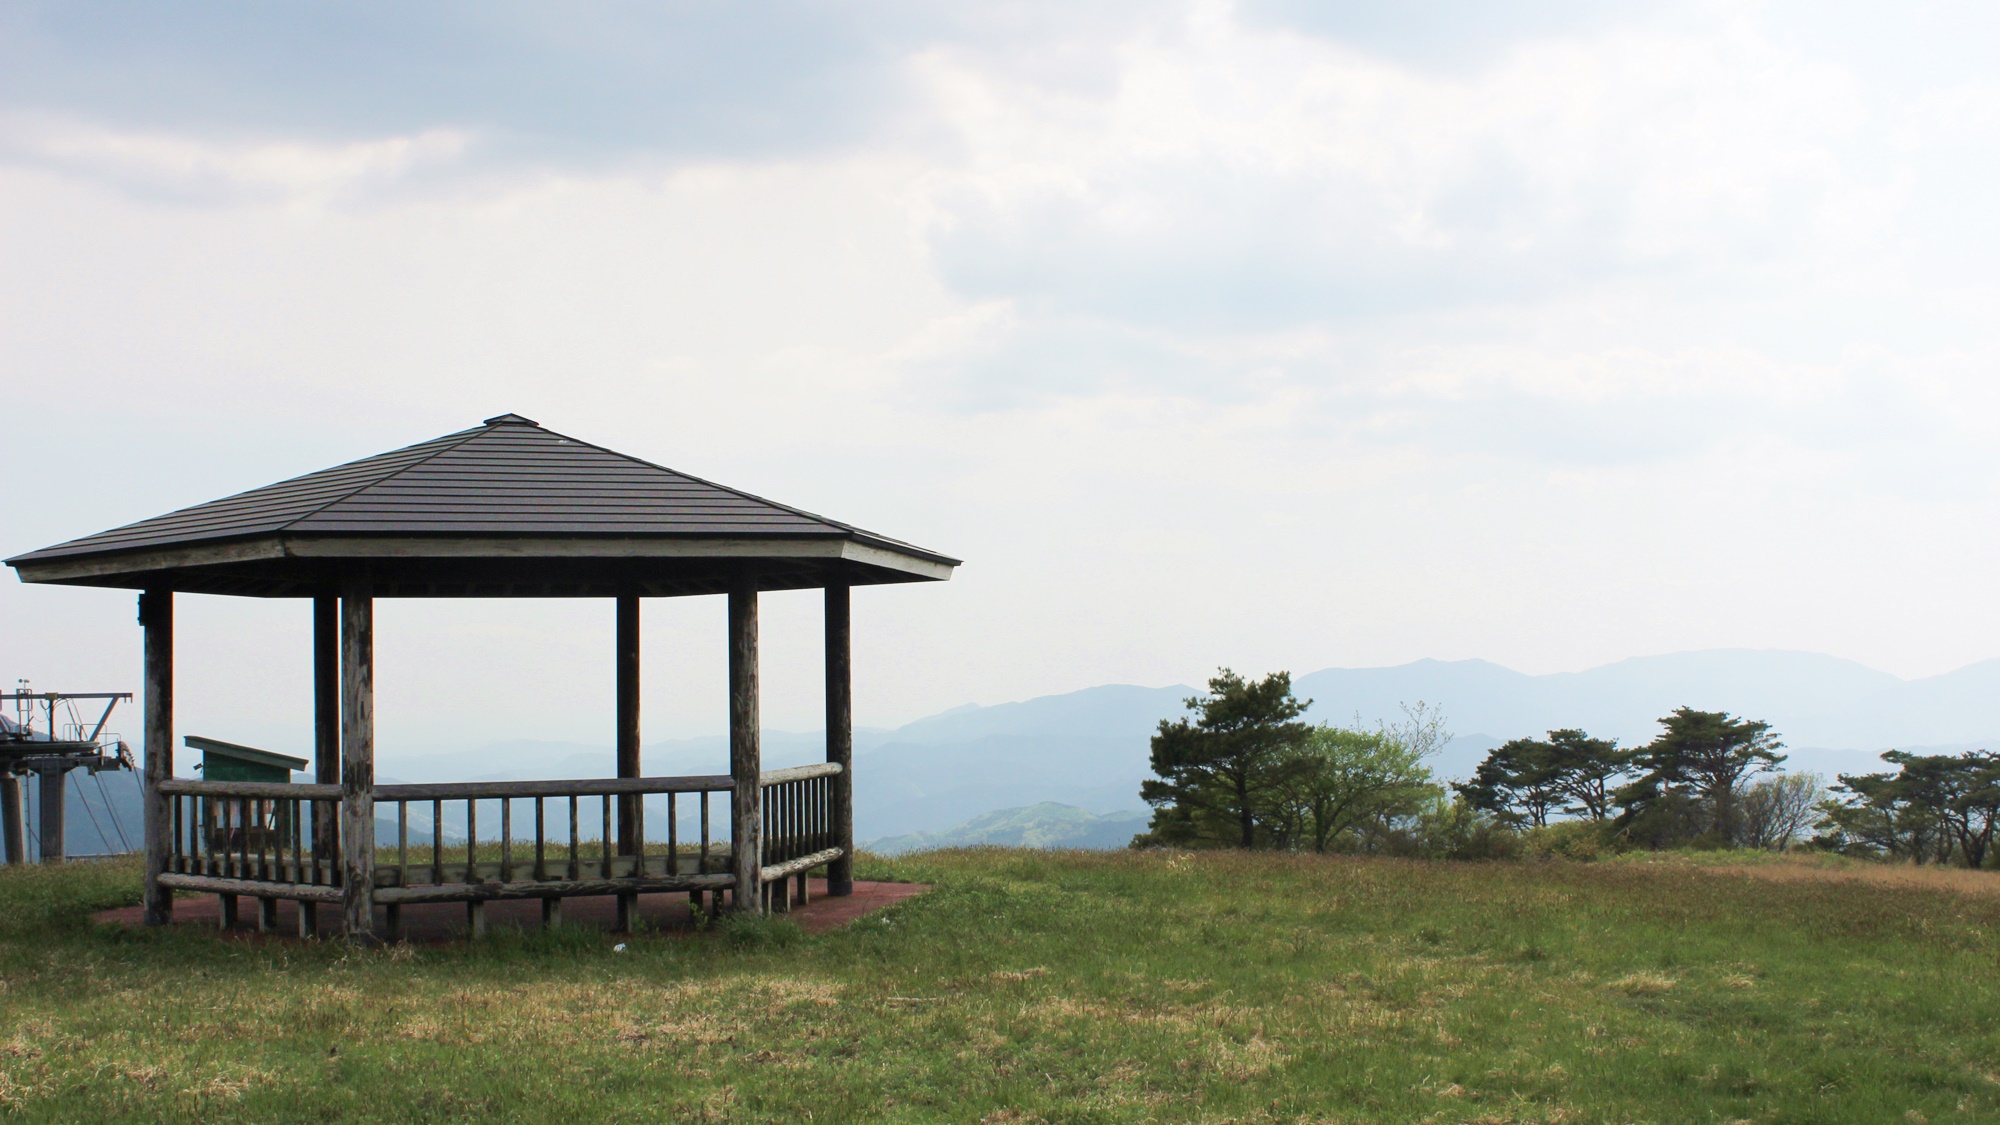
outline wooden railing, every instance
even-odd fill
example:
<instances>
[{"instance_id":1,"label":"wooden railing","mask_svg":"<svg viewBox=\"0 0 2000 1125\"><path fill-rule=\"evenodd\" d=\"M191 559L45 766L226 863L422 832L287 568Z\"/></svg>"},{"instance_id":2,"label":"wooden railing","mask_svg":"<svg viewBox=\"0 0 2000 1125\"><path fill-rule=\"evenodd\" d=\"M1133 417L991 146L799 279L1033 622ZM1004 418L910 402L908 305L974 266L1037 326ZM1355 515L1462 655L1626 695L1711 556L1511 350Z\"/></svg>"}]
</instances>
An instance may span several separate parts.
<instances>
[{"instance_id":1,"label":"wooden railing","mask_svg":"<svg viewBox=\"0 0 2000 1125\"><path fill-rule=\"evenodd\" d=\"M768 883L807 871L842 856L839 842L834 838L831 805L832 778L842 770L838 764L826 763L762 773L762 835L762 880Z\"/></svg>"},{"instance_id":2,"label":"wooden railing","mask_svg":"<svg viewBox=\"0 0 2000 1125\"><path fill-rule=\"evenodd\" d=\"M730 843L716 838L711 798L733 789L728 775L678 777L380 785L373 790L376 825L373 901L393 908L408 903L718 890L733 887ZM169 780L158 785L171 810L170 844L161 883L178 889L312 902L341 901L342 864L337 836L341 790L338 785ZM760 776L762 882L768 883L803 873L842 855L830 809L832 779L841 766L822 764L767 772ZM665 839L647 838L645 797L666 797ZM684 802L695 802L695 830L682 838ZM394 825L394 839L385 839L384 820ZM414 805L428 825L410 821ZM446 813L460 811L463 822L449 823Z\"/></svg>"},{"instance_id":3,"label":"wooden railing","mask_svg":"<svg viewBox=\"0 0 2000 1125\"><path fill-rule=\"evenodd\" d=\"M170 845L162 883L176 887L319 901L339 901L339 861L337 849L315 845L327 837L314 826L336 821L341 788L336 785L294 785L278 783L214 782L173 779L159 784L171 808Z\"/></svg>"},{"instance_id":4,"label":"wooden railing","mask_svg":"<svg viewBox=\"0 0 2000 1125\"><path fill-rule=\"evenodd\" d=\"M711 795L731 791L727 775L534 782L455 783L381 786L374 790L377 814L395 805L396 842L376 846L376 901L386 903L709 889L729 885L727 850L717 855L712 837ZM646 844L630 849L621 847L620 806L629 810L633 840L646 841L644 796L665 793L668 803L665 852ZM409 830L410 805L429 805L430 839L420 841L413 861ZM445 808L462 802L465 815L464 845L445 845ZM700 812L697 838L685 845L680 837L680 801L696 800ZM480 840L480 805L492 806L497 814L498 839ZM557 801L568 831L550 839L548 802ZM516 831L518 802L532 819L532 834L524 837Z\"/></svg>"}]
</instances>

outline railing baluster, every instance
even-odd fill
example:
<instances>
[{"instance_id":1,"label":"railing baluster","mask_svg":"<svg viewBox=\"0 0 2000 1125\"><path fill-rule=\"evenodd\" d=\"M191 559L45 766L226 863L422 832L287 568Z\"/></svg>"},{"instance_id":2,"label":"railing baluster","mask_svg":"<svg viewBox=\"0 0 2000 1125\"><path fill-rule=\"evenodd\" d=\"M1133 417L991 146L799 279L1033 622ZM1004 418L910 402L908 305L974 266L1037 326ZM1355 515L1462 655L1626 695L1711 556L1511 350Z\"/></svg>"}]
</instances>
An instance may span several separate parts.
<instances>
[{"instance_id":1,"label":"railing baluster","mask_svg":"<svg viewBox=\"0 0 2000 1125\"><path fill-rule=\"evenodd\" d=\"M408 859L408 801L396 801L398 812L398 877L397 884L400 888L409 886Z\"/></svg>"},{"instance_id":2,"label":"railing baluster","mask_svg":"<svg viewBox=\"0 0 2000 1125\"><path fill-rule=\"evenodd\" d=\"M630 799L633 810L636 854L634 871L636 875L643 876L647 873L645 821L644 812L644 794L634 794Z\"/></svg>"},{"instance_id":3,"label":"railing baluster","mask_svg":"<svg viewBox=\"0 0 2000 1125\"><path fill-rule=\"evenodd\" d=\"M433 884L442 884L446 881L444 871L444 848L442 822L442 800L432 800L433 822Z\"/></svg>"},{"instance_id":4,"label":"railing baluster","mask_svg":"<svg viewBox=\"0 0 2000 1125\"><path fill-rule=\"evenodd\" d=\"M477 843L476 820L476 799L467 799L468 825L466 871L462 882L469 884L479 882L476 870L476 849Z\"/></svg>"},{"instance_id":5,"label":"railing baluster","mask_svg":"<svg viewBox=\"0 0 2000 1125\"><path fill-rule=\"evenodd\" d=\"M671 790L667 794L668 846L667 874L676 875L680 873L678 858L678 823L676 795Z\"/></svg>"},{"instance_id":6,"label":"railing baluster","mask_svg":"<svg viewBox=\"0 0 2000 1125\"><path fill-rule=\"evenodd\" d=\"M613 865L612 812L612 798L608 793L602 796L602 828L601 867L604 878L612 878L614 873Z\"/></svg>"},{"instance_id":7,"label":"railing baluster","mask_svg":"<svg viewBox=\"0 0 2000 1125\"><path fill-rule=\"evenodd\" d=\"M500 799L501 809L501 856L500 881L504 883L513 881L511 816L511 798L504 797Z\"/></svg>"},{"instance_id":8,"label":"railing baluster","mask_svg":"<svg viewBox=\"0 0 2000 1125\"><path fill-rule=\"evenodd\" d=\"M700 851L697 864L697 873L704 874L709 872L711 837L710 791L702 790L700 794Z\"/></svg>"},{"instance_id":9,"label":"railing baluster","mask_svg":"<svg viewBox=\"0 0 2000 1125\"><path fill-rule=\"evenodd\" d=\"M535 845L534 878L537 882L546 880L545 855L545 798L538 796L534 798L535 804Z\"/></svg>"},{"instance_id":10,"label":"railing baluster","mask_svg":"<svg viewBox=\"0 0 2000 1125\"><path fill-rule=\"evenodd\" d=\"M567 869L568 879L577 880L581 875L579 815L579 797L573 794L568 797L569 850Z\"/></svg>"}]
</instances>

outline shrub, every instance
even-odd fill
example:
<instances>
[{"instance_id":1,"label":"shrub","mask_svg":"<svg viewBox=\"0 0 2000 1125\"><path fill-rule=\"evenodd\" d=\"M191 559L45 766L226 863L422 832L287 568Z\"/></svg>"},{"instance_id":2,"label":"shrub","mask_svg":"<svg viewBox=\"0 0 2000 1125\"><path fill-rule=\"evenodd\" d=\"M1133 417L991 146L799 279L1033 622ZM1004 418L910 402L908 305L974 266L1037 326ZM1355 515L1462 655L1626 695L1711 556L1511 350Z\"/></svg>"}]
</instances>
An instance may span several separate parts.
<instances>
[{"instance_id":1,"label":"shrub","mask_svg":"<svg viewBox=\"0 0 2000 1125\"><path fill-rule=\"evenodd\" d=\"M1608 822L1585 820L1567 820L1528 830L1520 838L1521 853L1526 857L1539 859L1560 858L1578 861L1591 861L1622 850L1622 841Z\"/></svg>"}]
</instances>

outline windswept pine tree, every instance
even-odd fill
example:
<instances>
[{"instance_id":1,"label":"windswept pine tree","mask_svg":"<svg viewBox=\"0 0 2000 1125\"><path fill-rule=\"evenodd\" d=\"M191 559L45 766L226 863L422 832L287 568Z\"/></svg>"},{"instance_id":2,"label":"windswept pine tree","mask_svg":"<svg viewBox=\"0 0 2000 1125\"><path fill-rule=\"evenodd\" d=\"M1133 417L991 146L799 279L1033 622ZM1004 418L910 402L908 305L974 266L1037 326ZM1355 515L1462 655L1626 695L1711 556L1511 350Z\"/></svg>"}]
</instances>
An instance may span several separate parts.
<instances>
[{"instance_id":1,"label":"windswept pine tree","mask_svg":"<svg viewBox=\"0 0 2000 1125\"><path fill-rule=\"evenodd\" d=\"M1310 726L1298 720L1311 701L1299 701L1293 694L1289 672L1273 672L1260 681L1248 681L1226 667L1208 681L1209 694L1186 699L1186 707L1197 715L1175 721L1162 720L1151 744L1151 766L1158 778L1142 782L1141 797L1157 809L1149 835L1162 842L1208 842L1250 848L1258 846L1260 825L1267 826L1273 798L1283 782L1288 756L1308 737Z\"/></svg>"}]
</instances>

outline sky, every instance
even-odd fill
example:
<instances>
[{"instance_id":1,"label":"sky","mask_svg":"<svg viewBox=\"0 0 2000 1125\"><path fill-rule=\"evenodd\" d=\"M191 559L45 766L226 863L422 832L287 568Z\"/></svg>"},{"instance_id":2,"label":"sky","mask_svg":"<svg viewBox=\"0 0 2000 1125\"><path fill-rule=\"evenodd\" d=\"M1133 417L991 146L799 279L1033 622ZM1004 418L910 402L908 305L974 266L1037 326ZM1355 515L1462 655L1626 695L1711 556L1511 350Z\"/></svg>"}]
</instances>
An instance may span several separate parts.
<instances>
[{"instance_id":1,"label":"sky","mask_svg":"<svg viewBox=\"0 0 2000 1125\"><path fill-rule=\"evenodd\" d=\"M1479 657L1537 674L1686 649L1738 647L1820 651L1914 678L2000 655L1996 273L2000 9L1978 4L1521 2L658 3L0 3L0 553L10 555L519 412L563 432L965 559L952 582L856 593L856 719L867 726L1104 683L1197 683L1219 664L1252 673ZM514 737L610 742L612 609L607 603L383 602L377 613L383 755ZM181 598L181 728L285 750L308 742L308 612L302 603ZM0 580L0 679L71 691L137 689L139 640L129 593L24 585ZM722 605L714 598L647 603L647 739L723 729ZM811 595L767 596L765 722L789 730L819 725L818 607Z\"/></svg>"}]
</instances>

